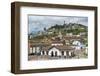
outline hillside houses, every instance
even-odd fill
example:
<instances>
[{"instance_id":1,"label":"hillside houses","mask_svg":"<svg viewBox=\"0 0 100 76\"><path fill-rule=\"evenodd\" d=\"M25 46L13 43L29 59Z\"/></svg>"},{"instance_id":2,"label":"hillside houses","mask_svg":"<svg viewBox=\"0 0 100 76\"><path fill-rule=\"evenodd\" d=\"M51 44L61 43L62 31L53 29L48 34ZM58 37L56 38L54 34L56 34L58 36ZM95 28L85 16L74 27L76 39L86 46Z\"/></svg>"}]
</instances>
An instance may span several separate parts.
<instances>
[{"instance_id":1,"label":"hillside houses","mask_svg":"<svg viewBox=\"0 0 100 76\"><path fill-rule=\"evenodd\" d=\"M81 56L86 57L85 54L86 56L88 52L86 51L88 51L87 48L88 50L87 46L88 42L87 35L87 27L83 25L74 23L65 24L65 22L63 25L59 25L57 24L53 26L52 26L49 28L44 28L44 30L40 31L38 31L33 37L33 34L30 34L28 40L29 38L28 43L28 55L34 57L38 57L38 59L44 59L42 58L47 59L45 58L49 59L53 59L60 58L58 59L65 58L78 58L76 57L80 58Z\"/></svg>"},{"instance_id":2,"label":"hillside houses","mask_svg":"<svg viewBox=\"0 0 100 76\"><path fill-rule=\"evenodd\" d=\"M56 38L52 40L51 41L50 43L46 42L48 43L44 42L35 42L29 41L29 52L28 50L29 55L45 56L50 57L59 57L60 58L65 57L70 58L74 56L76 56L74 55L78 52L76 51L82 51L84 48L84 51L86 51L85 47L81 42L81 37L76 37L78 36L74 37L76 36L72 37L74 36L70 37L63 37L62 39L58 38L59 39ZM73 42L70 42L71 41Z\"/></svg>"}]
</instances>

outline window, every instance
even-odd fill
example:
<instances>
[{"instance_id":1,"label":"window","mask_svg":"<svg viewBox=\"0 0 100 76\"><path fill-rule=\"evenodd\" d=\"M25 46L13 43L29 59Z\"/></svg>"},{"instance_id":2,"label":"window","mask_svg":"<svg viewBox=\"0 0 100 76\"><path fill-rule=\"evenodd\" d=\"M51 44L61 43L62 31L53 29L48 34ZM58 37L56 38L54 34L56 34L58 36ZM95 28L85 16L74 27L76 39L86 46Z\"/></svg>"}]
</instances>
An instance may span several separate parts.
<instances>
[{"instance_id":1,"label":"window","mask_svg":"<svg viewBox=\"0 0 100 76\"><path fill-rule=\"evenodd\" d=\"M64 51L62 51L62 55L64 55Z\"/></svg>"}]
</instances>

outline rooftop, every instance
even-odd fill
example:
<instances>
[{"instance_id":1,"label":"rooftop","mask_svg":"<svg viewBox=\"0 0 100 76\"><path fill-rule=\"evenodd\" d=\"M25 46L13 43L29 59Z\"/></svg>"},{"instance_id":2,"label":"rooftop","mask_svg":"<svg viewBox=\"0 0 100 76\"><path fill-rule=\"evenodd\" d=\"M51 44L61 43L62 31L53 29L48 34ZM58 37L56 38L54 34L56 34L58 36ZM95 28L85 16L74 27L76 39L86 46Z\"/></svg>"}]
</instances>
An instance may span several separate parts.
<instances>
[{"instance_id":1,"label":"rooftop","mask_svg":"<svg viewBox=\"0 0 100 76\"><path fill-rule=\"evenodd\" d=\"M70 46L46 46L48 47L43 47L42 50L47 51L53 48L59 49L61 51L69 51L74 50L74 48Z\"/></svg>"}]
</instances>

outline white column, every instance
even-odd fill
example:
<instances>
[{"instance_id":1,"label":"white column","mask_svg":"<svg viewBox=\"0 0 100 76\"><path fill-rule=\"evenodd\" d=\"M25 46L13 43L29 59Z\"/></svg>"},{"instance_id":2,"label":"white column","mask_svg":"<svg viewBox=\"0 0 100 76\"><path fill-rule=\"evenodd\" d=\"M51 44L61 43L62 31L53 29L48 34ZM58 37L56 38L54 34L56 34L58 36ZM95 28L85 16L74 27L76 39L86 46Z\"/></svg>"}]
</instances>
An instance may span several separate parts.
<instances>
[{"instance_id":1,"label":"white column","mask_svg":"<svg viewBox=\"0 0 100 76\"><path fill-rule=\"evenodd\" d=\"M88 48L85 48L85 53L88 54Z\"/></svg>"},{"instance_id":2,"label":"white column","mask_svg":"<svg viewBox=\"0 0 100 76\"><path fill-rule=\"evenodd\" d=\"M36 47L37 54L38 53L40 52L39 47Z\"/></svg>"},{"instance_id":3,"label":"white column","mask_svg":"<svg viewBox=\"0 0 100 76\"><path fill-rule=\"evenodd\" d=\"M34 46L32 52L35 53L35 48Z\"/></svg>"},{"instance_id":4,"label":"white column","mask_svg":"<svg viewBox=\"0 0 100 76\"><path fill-rule=\"evenodd\" d=\"M42 51L41 50L41 55L43 55Z\"/></svg>"},{"instance_id":5,"label":"white column","mask_svg":"<svg viewBox=\"0 0 100 76\"><path fill-rule=\"evenodd\" d=\"M46 51L44 51L44 55L47 55Z\"/></svg>"},{"instance_id":6,"label":"white column","mask_svg":"<svg viewBox=\"0 0 100 76\"><path fill-rule=\"evenodd\" d=\"M71 56L71 52L69 52L69 56Z\"/></svg>"},{"instance_id":7,"label":"white column","mask_svg":"<svg viewBox=\"0 0 100 76\"><path fill-rule=\"evenodd\" d=\"M64 56L66 56L66 51L64 51Z\"/></svg>"},{"instance_id":8,"label":"white column","mask_svg":"<svg viewBox=\"0 0 100 76\"><path fill-rule=\"evenodd\" d=\"M33 53L32 52L32 47L30 47L29 50L29 54Z\"/></svg>"},{"instance_id":9,"label":"white column","mask_svg":"<svg viewBox=\"0 0 100 76\"><path fill-rule=\"evenodd\" d=\"M53 51L53 55L55 56L55 51Z\"/></svg>"}]
</instances>

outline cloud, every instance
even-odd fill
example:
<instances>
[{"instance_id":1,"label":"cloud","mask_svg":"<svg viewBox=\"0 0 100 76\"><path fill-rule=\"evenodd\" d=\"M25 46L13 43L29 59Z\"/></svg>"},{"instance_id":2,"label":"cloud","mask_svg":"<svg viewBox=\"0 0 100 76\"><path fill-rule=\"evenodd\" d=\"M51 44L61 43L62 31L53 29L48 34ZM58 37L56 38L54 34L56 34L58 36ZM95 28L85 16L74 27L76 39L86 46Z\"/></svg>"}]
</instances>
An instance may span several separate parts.
<instances>
[{"instance_id":1,"label":"cloud","mask_svg":"<svg viewBox=\"0 0 100 76\"><path fill-rule=\"evenodd\" d=\"M88 18L86 17L82 17L68 16L45 16L39 15L41 16L37 15L29 15L28 18L29 32L30 34L32 31L36 31L34 32L39 31L40 31L44 29L44 28L48 28L55 25L56 24L63 24L65 20L66 23L77 23L82 24L86 26L88 25Z\"/></svg>"}]
</instances>

